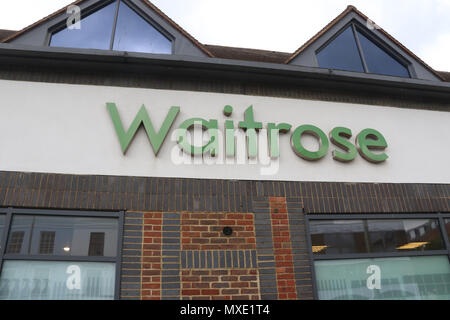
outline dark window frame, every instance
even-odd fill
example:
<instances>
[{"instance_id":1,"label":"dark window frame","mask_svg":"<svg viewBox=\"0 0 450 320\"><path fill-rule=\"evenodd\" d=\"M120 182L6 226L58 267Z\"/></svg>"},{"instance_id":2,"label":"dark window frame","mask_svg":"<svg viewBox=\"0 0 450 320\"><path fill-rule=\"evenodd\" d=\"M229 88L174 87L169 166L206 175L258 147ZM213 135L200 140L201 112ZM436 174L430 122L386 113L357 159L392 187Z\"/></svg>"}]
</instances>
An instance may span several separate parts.
<instances>
[{"instance_id":1,"label":"dark window frame","mask_svg":"<svg viewBox=\"0 0 450 320\"><path fill-rule=\"evenodd\" d=\"M97 3L87 8L81 10L81 14L80 21L86 17L107 6L114 2L116 2L115 14L114 14L112 31L111 35L110 44L109 50L113 51L114 41L116 30L119 12L120 2L122 2L126 5L149 24L164 36L171 44L171 54L175 54L175 37L167 31L139 8L135 4L129 0L110 0L102 3ZM56 33L65 29L66 27L67 16L65 14L62 19L58 22L52 26L48 28L45 43L46 46L50 47L51 37ZM151 52L146 54L152 54Z\"/></svg>"},{"instance_id":2,"label":"dark window frame","mask_svg":"<svg viewBox=\"0 0 450 320\"><path fill-rule=\"evenodd\" d=\"M361 33L371 41L394 59L401 65L406 68L409 74L409 79L413 79L417 78L413 65L413 64L404 57L396 50L389 45L387 43L371 32L358 21L353 19L343 27L332 36L324 43L317 49L315 50L314 55L317 66L320 67L317 57L317 54L324 49L342 33L349 27L352 29L353 36L356 42L358 53L361 59L364 71L363 73L368 74L372 74L388 76L392 76L393 75L380 74L369 72L363 50L361 46L357 31ZM353 71L343 70L350 72L356 72L358 71Z\"/></svg>"},{"instance_id":3,"label":"dark window frame","mask_svg":"<svg viewBox=\"0 0 450 320\"><path fill-rule=\"evenodd\" d=\"M305 214L306 242L307 244L312 276L312 286L314 299L319 300L316 278L315 265L315 261L334 260L365 259L388 258L435 256L447 256L450 265L450 245L449 236L445 228L445 220L450 218L450 213L422 213L404 214L398 213L390 214ZM310 228L310 221L319 220L419 220L422 219L437 219L442 238L445 249L441 250L419 251L397 252L356 253L346 254L315 255L312 250L312 242Z\"/></svg>"},{"instance_id":4,"label":"dark window frame","mask_svg":"<svg viewBox=\"0 0 450 320\"><path fill-rule=\"evenodd\" d=\"M8 207L9 208L0 208L0 214L6 215L4 231L0 241L0 277L4 261L12 260L29 261L62 261L85 262L102 262L115 263L115 282L114 299L119 301L120 297L121 260L124 217L124 211L77 211L73 210L43 209L28 209ZM85 256L67 256L45 255L6 254L6 247L14 214L23 215L55 216L66 217L91 217L116 218L118 222L117 252L115 257Z\"/></svg>"}]
</instances>

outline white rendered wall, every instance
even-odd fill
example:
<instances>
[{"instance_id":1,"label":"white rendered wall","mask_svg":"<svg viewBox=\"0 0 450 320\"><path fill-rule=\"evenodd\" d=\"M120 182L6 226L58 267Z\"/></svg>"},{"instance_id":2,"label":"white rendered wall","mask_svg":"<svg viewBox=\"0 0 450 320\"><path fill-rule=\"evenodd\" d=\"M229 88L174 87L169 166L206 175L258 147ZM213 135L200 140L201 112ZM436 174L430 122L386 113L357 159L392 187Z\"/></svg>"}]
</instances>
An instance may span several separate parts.
<instances>
[{"instance_id":1,"label":"white rendered wall","mask_svg":"<svg viewBox=\"0 0 450 320\"><path fill-rule=\"evenodd\" d=\"M418 183L450 183L450 113L352 104L240 95L163 90L41 83L14 81L0 81L0 171L42 172L80 174L174 177L262 180ZM269 122L286 122L293 125L291 132L281 136L279 170L272 174L261 174L262 166L257 164L211 165L204 164L178 165L173 162L171 155L177 144L171 140L171 135L181 122L189 118L217 119L222 129L225 118L221 110L228 104L234 107L232 119L238 124L248 106L253 105L256 121L263 122L264 126ZM330 144L330 149L325 158L317 162L308 162L295 155L290 146L290 135L296 127L303 124L313 124L328 134L336 126L349 127L353 133L352 143L361 129L370 128L378 130L384 135L389 146L386 151L390 158L384 163L376 165L368 162L359 155L353 162L345 164L333 160L331 153L336 147ZM106 102L115 102L125 128L128 128L141 106L144 103L157 131L171 106L181 106L181 111L156 158L142 127L124 156L121 151L118 139L106 106ZM313 139L305 139L305 145L314 149Z\"/></svg>"}]
</instances>

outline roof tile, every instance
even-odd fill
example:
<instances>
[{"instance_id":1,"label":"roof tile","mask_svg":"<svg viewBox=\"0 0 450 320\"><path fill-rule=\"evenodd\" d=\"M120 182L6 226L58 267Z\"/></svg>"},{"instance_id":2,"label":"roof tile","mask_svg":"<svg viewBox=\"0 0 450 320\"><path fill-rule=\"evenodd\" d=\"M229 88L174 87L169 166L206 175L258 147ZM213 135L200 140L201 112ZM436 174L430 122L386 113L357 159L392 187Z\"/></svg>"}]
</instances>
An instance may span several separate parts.
<instances>
[{"instance_id":1,"label":"roof tile","mask_svg":"<svg viewBox=\"0 0 450 320\"><path fill-rule=\"evenodd\" d=\"M205 45L206 48L217 58L252 61L259 62L274 63L278 63L283 64L286 59L291 55L290 53L262 50L257 49L241 48L223 46L213 45Z\"/></svg>"},{"instance_id":2,"label":"roof tile","mask_svg":"<svg viewBox=\"0 0 450 320\"><path fill-rule=\"evenodd\" d=\"M1 30L0 28L0 42L1 42L5 39L9 37L18 31L8 30Z\"/></svg>"}]
</instances>

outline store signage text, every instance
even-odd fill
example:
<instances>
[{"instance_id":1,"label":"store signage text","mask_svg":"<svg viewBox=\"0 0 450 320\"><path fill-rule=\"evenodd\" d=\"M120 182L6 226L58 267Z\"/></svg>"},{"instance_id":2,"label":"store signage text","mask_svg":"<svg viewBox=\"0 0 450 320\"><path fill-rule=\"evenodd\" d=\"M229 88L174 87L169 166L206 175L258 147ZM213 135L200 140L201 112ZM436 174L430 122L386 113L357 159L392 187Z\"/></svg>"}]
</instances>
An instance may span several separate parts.
<instances>
[{"instance_id":1,"label":"store signage text","mask_svg":"<svg viewBox=\"0 0 450 320\"><path fill-rule=\"evenodd\" d=\"M312 161L317 161L325 157L330 148L330 142L339 149L332 150L332 156L334 160L342 162L350 162L356 158L358 153L366 160L373 163L381 163L387 160L388 156L384 151L388 145L382 134L376 130L368 128L363 130L356 136L354 145L350 140L353 136L351 129L338 126L331 130L328 135L318 127L309 124L301 125L292 130L292 125L288 123L274 123L268 122L266 126L269 155L273 160L280 157L279 142L280 135L285 135L292 131L290 138L291 148L295 154L305 160ZM155 155L157 155L180 111L180 107L171 106L158 132L156 130L144 105L140 109L129 128L125 130L115 103L107 103L107 107L120 143L124 155L141 125L144 127ZM181 123L176 132L178 145L185 152L193 156L209 154L214 157L220 152L219 143L221 136L217 119L206 120L202 118L190 118ZM236 144L235 131L240 129L246 132L246 150L249 158L256 158L258 151L257 141L258 133L263 127L263 123L255 120L253 106L249 106L244 113L244 120L237 123L237 129L233 120L224 120L224 151L227 157L234 157L236 153ZM188 138L189 132L197 125L209 133L209 141L201 145L191 144ZM311 135L317 139L320 147L315 151L310 151L304 147L301 140L304 135ZM231 106L225 106L223 113L226 117L230 117L233 110Z\"/></svg>"}]
</instances>

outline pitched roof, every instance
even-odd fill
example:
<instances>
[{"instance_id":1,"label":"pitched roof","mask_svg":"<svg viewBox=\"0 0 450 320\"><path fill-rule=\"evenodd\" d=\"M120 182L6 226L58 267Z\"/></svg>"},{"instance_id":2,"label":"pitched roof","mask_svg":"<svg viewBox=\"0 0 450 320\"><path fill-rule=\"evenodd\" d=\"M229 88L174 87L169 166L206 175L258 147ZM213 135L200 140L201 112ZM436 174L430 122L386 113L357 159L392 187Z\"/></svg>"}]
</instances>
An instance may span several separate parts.
<instances>
[{"instance_id":1,"label":"pitched roof","mask_svg":"<svg viewBox=\"0 0 450 320\"><path fill-rule=\"evenodd\" d=\"M1 30L0 28L0 42L2 42L2 40L7 38L8 37L9 37L18 31L6 30Z\"/></svg>"},{"instance_id":2,"label":"pitched roof","mask_svg":"<svg viewBox=\"0 0 450 320\"><path fill-rule=\"evenodd\" d=\"M163 19L187 38L196 46L209 57L214 57L203 45L187 32L171 19L166 15L158 8L148 0L138 0L140 1L156 13ZM67 11L67 8L72 5L79 5L88 0L78 0L74 2L47 16L40 20L9 36L1 41L6 43L27 32L43 23L60 14Z\"/></svg>"},{"instance_id":3,"label":"pitched roof","mask_svg":"<svg viewBox=\"0 0 450 320\"><path fill-rule=\"evenodd\" d=\"M191 36L153 4L147 0L140 0L156 12L179 31L184 35L190 39L210 57L226 59L241 60L259 62L284 64L288 63L304 50L352 10L365 19L369 19L365 15L360 12L353 6L349 6L338 16L296 51L292 53L264 50L213 45L203 45ZM0 30L0 42L7 42L24 33L30 30L36 26L67 10L67 6L59 10L31 25L19 31L7 30ZM387 37L423 64L441 79L450 83L450 72L436 71L426 64L382 29L380 29ZM70 5L79 4L87 0L77 0Z\"/></svg>"},{"instance_id":4,"label":"pitched roof","mask_svg":"<svg viewBox=\"0 0 450 320\"><path fill-rule=\"evenodd\" d=\"M223 46L213 45L205 45L206 48L217 58L252 61L259 62L276 63L283 64L286 59L291 55L290 53L262 50L256 49L240 48Z\"/></svg>"},{"instance_id":5,"label":"pitched roof","mask_svg":"<svg viewBox=\"0 0 450 320\"><path fill-rule=\"evenodd\" d=\"M310 39L292 54L284 63L289 63L296 57L300 54L308 47L335 25L347 15L351 12L353 12L360 16L363 20L368 21L372 21L355 7L350 4L343 12L334 19L320 31ZM380 32L391 41L416 60L423 65L423 66L442 80L444 80L443 76L428 65L407 48L388 33L380 27L376 29Z\"/></svg>"},{"instance_id":6,"label":"pitched roof","mask_svg":"<svg viewBox=\"0 0 450 320\"><path fill-rule=\"evenodd\" d=\"M275 63L285 64L287 59L292 55L291 53L272 51L254 49L231 47L212 45L204 45L217 58L240 60ZM450 82L450 72L438 71L434 70L445 82Z\"/></svg>"},{"instance_id":7,"label":"pitched roof","mask_svg":"<svg viewBox=\"0 0 450 320\"><path fill-rule=\"evenodd\" d=\"M190 40L202 51L207 55L212 58L214 56L205 48L203 44L202 44L198 41L170 18L166 15L157 7L154 4L147 0L139 0L142 2L158 14L165 20L181 33Z\"/></svg>"},{"instance_id":8,"label":"pitched roof","mask_svg":"<svg viewBox=\"0 0 450 320\"><path fill-rule=\"evenodd\" d=\"M67 11L67 8L72 5L77 5L87 0L77 0L70 4L41 19L34 23L28 26L21 30L20 30L6 38L2 42L6 43L15 38L29 31L35 27L38 26L43 23L60 14Z\"/></svg>"},{"instance_id":9,"label":"pitched roof","mask_svg":"<svg viewBox=\"0 0 450 320\"><path fill-rule=\"evenodd\" d=\"M449 82L450 82L450 72L436 71L443 77L444 81Z\"/></svg>"}]
</instances>

